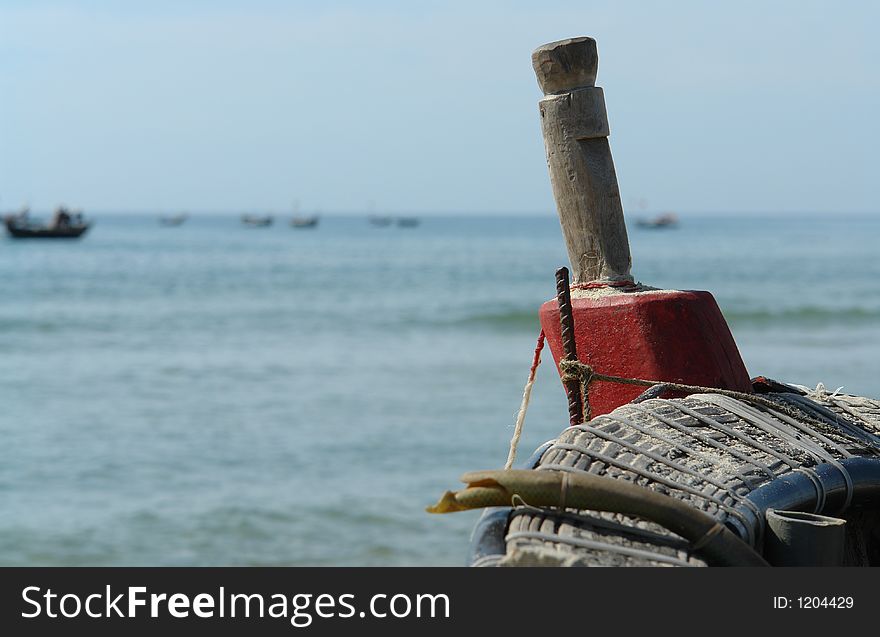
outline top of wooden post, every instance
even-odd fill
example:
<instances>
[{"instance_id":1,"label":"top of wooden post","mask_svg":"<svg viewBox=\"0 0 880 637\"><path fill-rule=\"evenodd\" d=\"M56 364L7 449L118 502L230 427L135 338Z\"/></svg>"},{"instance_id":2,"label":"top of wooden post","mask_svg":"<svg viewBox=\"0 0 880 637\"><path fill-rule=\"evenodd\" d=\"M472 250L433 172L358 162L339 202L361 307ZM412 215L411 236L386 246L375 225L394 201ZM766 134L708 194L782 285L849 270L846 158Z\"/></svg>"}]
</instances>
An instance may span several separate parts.
<instances>
[{"instance_id":1,"label":"top of wooden post","mask_svg":"<svg viewBox=\"0 0 880 637\"><path fill-rule=\"evenodd\" d=\"M579 37L554 42L537 48L532 55L534 69L544 96L539 103L548 166L551 182L575 283L598 281L632 281L630 252L617 180L608 140L609 131L603 90L595 86L598 63L597 45L593 38Z\"/></svg>"},{"instance_id":2,"label":"top of wooden post","mask_svg":"<svg viewBox=\"0 0 880 637\"><path fill-rule=\"evenodd\" d=\"M547 95L595 86L598 64L598 55L596 41L588 37L576 37L562 40L546 44L536 49L532 54L532 62L541 90Z\"/></svg>"}]
</instances>

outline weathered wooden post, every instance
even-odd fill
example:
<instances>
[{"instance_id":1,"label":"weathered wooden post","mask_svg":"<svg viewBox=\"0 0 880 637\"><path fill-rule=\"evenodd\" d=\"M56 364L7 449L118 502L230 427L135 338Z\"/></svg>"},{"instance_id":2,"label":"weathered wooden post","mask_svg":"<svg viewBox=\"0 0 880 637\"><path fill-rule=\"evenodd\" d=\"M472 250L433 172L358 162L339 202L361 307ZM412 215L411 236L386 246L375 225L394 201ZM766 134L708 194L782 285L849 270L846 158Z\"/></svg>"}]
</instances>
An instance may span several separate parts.
<instances>
[{"instance_id":1,"label":"weathered wooden post","mask_svg":"<svg viewBox=\"0 0 880 637\"><path fill-rule=\"evenodd\" d=\"M532 61L539 84L545 95L539 104L549 172L575 284L592 281L630 281L631 260L626 229L616 175L608 141L609 131L603 90L595 85L598 63L596 42L592 38L580 37L547 44L534 51Z\"/></svg>"},{"instance_id":2,"label":"weathered wooden post","mask_svg":"<svg viewBox=\"0 0 880 637\"><path fill-rule=\"evenodd\" d=\"M543 45L532 54L532 62L544 97L538 102L551 183L573 273L571 304L578 358L601 374L747 391L752 391L749 378L730 331L711 293L700 291L659 290L634 283L630 272L631 259L618 184L608 141L609 129L602 89L595 86L598 63L597 45L592 38L579 37ZM604 414L636 397L645 387L598 381L589 386L590 415ZM541 324L557 364L565 356L561 337L558 302L554 299L541 306Z\"/></svg>"}]
</instances>

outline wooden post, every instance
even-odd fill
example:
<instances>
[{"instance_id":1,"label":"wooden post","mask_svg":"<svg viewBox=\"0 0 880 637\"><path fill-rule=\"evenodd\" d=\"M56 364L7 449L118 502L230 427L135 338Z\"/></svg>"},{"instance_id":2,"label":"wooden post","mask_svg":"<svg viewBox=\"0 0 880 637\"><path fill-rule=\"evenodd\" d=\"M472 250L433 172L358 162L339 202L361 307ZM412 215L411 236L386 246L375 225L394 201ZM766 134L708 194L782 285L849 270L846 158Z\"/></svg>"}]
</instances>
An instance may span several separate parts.
<instances>
[{"instance_id":1,"label":"wooden post","mask_svg":"<svg viewBox=\"0 0 880 637\"><path fill-rule=\"evenodd\" d=\"M539 103L548 165L552 187L573 273L573 283L632 280L630 272L631 258L616 175L608 141L609 130L602 88L594 87L598 63L596 43L592 38L580 37L547 44L533 51L532 60L539 84L545 96Z\"/></svg>"}]
</instances>

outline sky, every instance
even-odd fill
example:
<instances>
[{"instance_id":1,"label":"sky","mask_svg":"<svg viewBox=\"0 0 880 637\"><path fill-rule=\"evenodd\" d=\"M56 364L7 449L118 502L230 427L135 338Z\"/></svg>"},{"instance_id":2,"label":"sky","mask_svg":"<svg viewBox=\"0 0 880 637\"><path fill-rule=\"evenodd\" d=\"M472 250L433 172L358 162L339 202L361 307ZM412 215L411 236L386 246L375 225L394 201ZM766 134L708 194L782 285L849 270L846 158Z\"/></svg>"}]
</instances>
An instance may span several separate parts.
<instances>
[{"instance_id":1,"label":"sky","mask_svg":"<svg viewBox=\"0 0 880 637\"><path fill-rule=\"evenodd\" d=\"M531 50L547 42L585 34L597 39L600 57L597 85L604 87L611 130L610 138L625 210L696 212L880 212L880 182L875 149L880 141L880 3L855 1L693 2L689 1L467 2L166 1L132 2L0 0L0 211L26 204L45 211L61 202L90 211L287 211L297 202L302 212L553 213L553 206L536 103L541 97L530 62Z\"/></svg>"}]
</instances>

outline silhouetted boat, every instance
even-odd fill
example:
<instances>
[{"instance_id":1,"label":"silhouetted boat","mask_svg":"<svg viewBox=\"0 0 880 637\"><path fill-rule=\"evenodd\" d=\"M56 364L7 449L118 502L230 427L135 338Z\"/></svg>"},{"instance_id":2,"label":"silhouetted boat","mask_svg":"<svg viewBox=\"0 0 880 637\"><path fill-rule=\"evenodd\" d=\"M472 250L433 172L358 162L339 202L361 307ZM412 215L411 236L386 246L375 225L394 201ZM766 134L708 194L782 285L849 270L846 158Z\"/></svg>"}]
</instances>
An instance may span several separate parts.
<instances>
[{"instance_id":1,"label":"silhouetted boat","mask_svg":"<svg viewBox=\"0 0 880 637\"><path fill-rule=\"evenodd\" d=\"M380 227L387 227L393 223L392 217L388 216L379 216L373 215L368 218L370 224Z\"/></svg>"},{"instance_id":2,"label":"silhouetted boat","mask_svg":"<svg viewBox=\"0 0 880 637\"><path fill-rule=\"evenodd\" d=\"M84 221L80 212L72 212L64 207L59 207L55 212L51 222L47 224L31 221L27 209L20 213L6 216L4 220L7 230L11 237L19 239L34 238L59 239L66 238L79 238L91 227L91 222Z\"/></svg>"},{"instance_id":3,"label":"silhouetted boat","mask_svg":"<svg viewBox=\"0 0 880 637\"><path fill-rule=\"evenodd\" d=\"M411 217L402 217L397 219L397 226L407 228L412 228L418 226L420 222L419 218Z\"/></svg>"},{"instance_id":4,"label":"silhouetted boat","mask_svg":"<svg viewBox=\"0 0 880 637\"><path fill-rule=\"evenodd\" d=\"M263 227L270 226L273 222L273 217L270 215L265 216L249 215L242 215L242 224L253 227Z\"/></svg>"},{"instance_id":5,"label":"silhouetted boat","mask_svg":"<svg viewBox=\"0 0 880 637\"><path fill-rule=\"evenodd\" d=\"M302 217L300 216L294 216L290 221L290 226L297 228L313 228L317 226L319 222L319 218L318 214L313 216Z\"/></svg>"},{"instance_id":6,"label":"silhouetted boat","mask_svg":"<svg viewBox=\"0 0 880 637\"><path fill-rule=\"evenodd\" d=\"M666 213L652 219L641 219L636 222L637 226L645 228L672 228L678 226L678 219L676 215L672 213Z\"/></svg>"},{"instance_id":7,"label":"silhouetted boat","mask_svg":"<svg viewBox=\"0 0 880 637\"><path fill-rule=\"evenodd\" d=\"M164 216L160 217L159 221L160 225L165 226L180 226L187 220L188 216L186 213L181 213L176 215L170 216Z\"/></svg>"}]
</instances>

